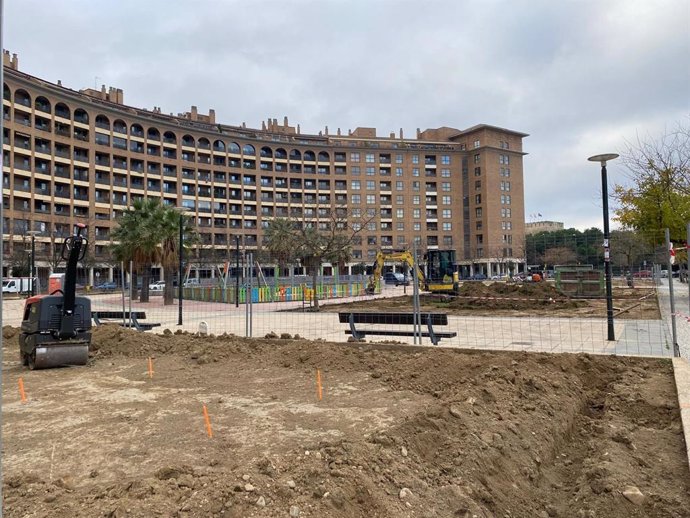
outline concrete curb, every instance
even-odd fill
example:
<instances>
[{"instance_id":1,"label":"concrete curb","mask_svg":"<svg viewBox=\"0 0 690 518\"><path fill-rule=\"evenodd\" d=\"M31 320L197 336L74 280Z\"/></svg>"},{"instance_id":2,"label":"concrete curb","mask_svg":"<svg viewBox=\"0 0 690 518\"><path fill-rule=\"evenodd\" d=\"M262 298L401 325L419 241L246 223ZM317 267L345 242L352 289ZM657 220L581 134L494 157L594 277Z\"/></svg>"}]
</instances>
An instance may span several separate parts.
<instances>
[{"instance_id":1,"label":"concrete curb","mask_svg":"<svg viewBox=\"0 0 690 518\"><path fill-rule=\"evenodd\" d=\"M679 405L683 430L685 439L686 451L690 467L690 362L685 359L676 357L672 359L674 370L674 374L678 396Z\"/></svg>"}]
</instances>

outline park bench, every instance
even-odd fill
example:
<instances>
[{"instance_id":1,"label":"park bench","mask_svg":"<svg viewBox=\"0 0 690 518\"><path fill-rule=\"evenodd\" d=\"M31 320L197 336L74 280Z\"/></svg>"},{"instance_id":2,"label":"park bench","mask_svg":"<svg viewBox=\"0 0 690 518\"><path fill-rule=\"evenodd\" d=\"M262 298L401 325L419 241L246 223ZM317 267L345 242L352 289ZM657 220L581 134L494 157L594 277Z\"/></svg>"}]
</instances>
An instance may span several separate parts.
<instances>
[{"instance_id":1,"label":"park bench","mask_svg":"<svg viewBox=\"0 0 690 518\"><path fill-rule=\"evenodd\" d=\"M92 318L96 325L102 325L108 323L119 323L119 325L126 327L130 327L130 311L92 311ZM142 311L131 311L131 326L140 331L148 331L155 327L162 325L159 323L141 322L146 319L146 313Z\"/></svg>"},{"instance_id":2,"label":"park bench","mask_svg":"<svg viewBox=\"0 0 690 518\"><path fill-rule=\"evenodd\" d=\"M400 336L415 336L414 329L357 328L355 324L370 324L400 326L414 326L414 313L386 313L368 312L364 313L348 312L339 312L339 319L340 323L348 323L350 328L344 332L358 339L363 338L367 335ZM420 314L421 322L421 336L430 338L432 344L437 345L442 338L451 338L457 336L457 332L436 331L433 326L443 326L448 325L448 318L446 314L432 313L422 313Z\"/></svg>"}]
</instances>

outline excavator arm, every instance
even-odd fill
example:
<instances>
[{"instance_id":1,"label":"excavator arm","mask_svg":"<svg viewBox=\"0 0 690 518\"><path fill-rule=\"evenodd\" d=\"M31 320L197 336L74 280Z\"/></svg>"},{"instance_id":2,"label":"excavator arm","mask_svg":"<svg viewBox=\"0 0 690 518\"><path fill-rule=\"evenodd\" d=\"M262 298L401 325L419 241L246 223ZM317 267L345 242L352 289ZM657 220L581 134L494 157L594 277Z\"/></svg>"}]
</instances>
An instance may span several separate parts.
<instances>
[{"instance_id":1,"label":"excavator arm","mask_svg":"<svg viewBox=\"0 0 690 518\"><path fill-rule=\"evenodd\" d=\"M407 251L386 253L379 251L373 265L373 271L366 289L366 293L371 294L375 292L377 281L381 276L385 262L397 262L407 264L411 271L417 271L417 279L420 289L425 289L425 278L423 272L415 263L413 255Z\"/></svg>"}]
</instances>

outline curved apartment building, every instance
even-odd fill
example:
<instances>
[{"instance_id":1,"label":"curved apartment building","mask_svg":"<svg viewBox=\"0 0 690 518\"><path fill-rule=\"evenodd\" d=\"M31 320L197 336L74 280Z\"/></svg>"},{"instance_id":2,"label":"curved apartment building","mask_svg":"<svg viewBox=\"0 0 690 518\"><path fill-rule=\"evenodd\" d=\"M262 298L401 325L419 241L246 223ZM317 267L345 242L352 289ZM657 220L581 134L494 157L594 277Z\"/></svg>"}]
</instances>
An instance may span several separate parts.
<instances>
[{"instance_id":1,"label":"curved apartment building","mask_svg":"<svg viewBox=\"0 0 690 518\"><path fill-rule=\"evenodd\" d=\"M506 272L508 262L522 262L524 255L523 139L527 134L483 124L462 131L447 127L418 131L414 139L392 134L380 138L372 127L330 134L327 128L317 135L302 134L299 127L274 119L263 122L261 130L216 123L214 110L203 116L195 110L175 116L124 105L122 89L72 90L20 72L16 56L5 52L3 95L3 238L5 245L4 275L9 274L10 261L25 252L28 231L34 231L38 267L51 269L51 252L78 221L87 225L92 259L91 269L112 277L112 263L108 249L115 220L136 198L155 197L170 205L186 207L201 234L200 259L222 258L234 253L237 236L243 249L261 248L262 230L273 217L289 217L317 222L330 210L344 206L353 217L372 215L353 247L353 263L371 263L378 250L405 247L455 249L464 276L480 271L488 275Z\"/></svg>"}]
</instances>

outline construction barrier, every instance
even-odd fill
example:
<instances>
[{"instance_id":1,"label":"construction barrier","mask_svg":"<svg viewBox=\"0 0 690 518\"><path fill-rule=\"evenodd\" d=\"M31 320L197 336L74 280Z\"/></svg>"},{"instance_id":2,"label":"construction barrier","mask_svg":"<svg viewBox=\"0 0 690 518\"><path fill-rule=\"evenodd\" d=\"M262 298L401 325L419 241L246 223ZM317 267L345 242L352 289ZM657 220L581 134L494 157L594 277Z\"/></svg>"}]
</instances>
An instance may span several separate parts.
<instances>
[{"instance_id":1,"label":"construction barrier","mask_svg":"<svg viewBox=\"0 0 690 518\"><path fill-rule=\"evenodd\" d=\"M313 299L313 289L303 284L301 285L287 286L283 285L275 286L253 287L251 291L251 303L280 302L309 301ZM213 286L195 286L183 288L183 298L187 300L224 303L236 303L236 286L221 287ZM352 283L341 283L316 286L316 294L319 300L359 296L365 296L366 282L356 282ZM239 287L239 303L245 303L247 299L247 287ZM380 286L377 286L376 292L380 292Z\"/></svg>"}]
</instances>

